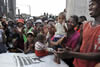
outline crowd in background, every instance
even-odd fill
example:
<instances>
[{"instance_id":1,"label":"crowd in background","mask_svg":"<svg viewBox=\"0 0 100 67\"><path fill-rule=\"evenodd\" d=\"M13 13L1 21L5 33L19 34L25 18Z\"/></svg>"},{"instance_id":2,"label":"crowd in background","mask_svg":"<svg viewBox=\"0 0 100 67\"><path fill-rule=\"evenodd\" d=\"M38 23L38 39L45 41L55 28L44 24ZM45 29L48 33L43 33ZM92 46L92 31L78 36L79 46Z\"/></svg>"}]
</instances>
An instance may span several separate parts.
<instances>
[{"instance_id":1,"label":"crowd in background","mask_svg":"<svg viewBox=\"0 0 100 67\"><path fill-rule=\"evenodd\" d=\"M38 57L42 57L47 55L55 53L55 51L56 51L60 48L64 48L68 47L74 51L78 51L79 50L79 46L77 44L79 40L80 34L80 28L81 28L84 21L86 21L86 17L85 16L81 16L79 17L75 15L71 16L66 22L66 16L65 12L61 12L56 18L57 19L51 18L49 18L44 20L40 18L37 19L29 19L26 21L23 19L19 19L15 21L13 20L6 21L6 19L2 17L0 17L0 44L1 42L0 47L0 53L10 52L19 53L24 53L26 54L31 53L35 53ZM57 58L55 54L55 59L53 60L57 63L60 63ZM69 61L68 62L68 63L72 63L73 59ZM33 22L32 20L33 20L35 21ZM68 64L71 65L73 64Z\"/></svg>"}]
</instances>

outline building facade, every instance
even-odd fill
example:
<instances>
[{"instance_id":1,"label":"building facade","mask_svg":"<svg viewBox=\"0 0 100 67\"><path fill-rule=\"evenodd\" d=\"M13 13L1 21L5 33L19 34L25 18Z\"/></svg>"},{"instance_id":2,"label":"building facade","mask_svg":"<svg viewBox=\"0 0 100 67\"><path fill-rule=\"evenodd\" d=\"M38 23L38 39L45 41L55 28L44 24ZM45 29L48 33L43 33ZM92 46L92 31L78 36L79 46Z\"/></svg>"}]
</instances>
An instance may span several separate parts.
<instances>
[{"instance_id":1,"label":"building facade","mask_svg":"<svg viewBox=\"0 0 100 67\"><path fill-rule=\"evenodd\" d=\"M6 16L6 17L11 19L15 19L16 13L16 0L0 0L0 16Z\"/></svg>"},{"instance_id":2,"label":"building facade","mask_svg":"<svg viewBox=\"0 0 100 67\"><path fill-rule=\"evenodd\" d=\"M89 15L89 9L88 11L89 7L89 0L66 0L66 4L67 14L66 13L67 19L72 15L85 16L86 16L88 20L93 20Z\"/></svg>"}]
</instances>

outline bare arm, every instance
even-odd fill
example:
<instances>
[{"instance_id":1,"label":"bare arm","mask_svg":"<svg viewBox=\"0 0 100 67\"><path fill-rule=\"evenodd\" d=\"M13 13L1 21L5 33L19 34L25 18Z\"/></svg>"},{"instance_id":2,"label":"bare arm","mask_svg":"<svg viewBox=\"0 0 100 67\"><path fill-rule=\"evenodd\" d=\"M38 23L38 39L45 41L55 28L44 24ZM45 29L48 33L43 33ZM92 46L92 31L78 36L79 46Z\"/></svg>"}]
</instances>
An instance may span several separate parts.
<instances>
[{"instance_id":1,"label":"bare arm","mask_svg":"<svg viewBox=\"0 0 100 67\"><path fill-rule=\"evenodd\" d=\"M69 53L73 56L71 57L78 58L86 60L91 60L100 61L100 52L96 53L83 53L75 52L71 52Z\"/></svg>"},{"instance_id":2,"label":"bare arm","mask_svg":"<svg viewBox=\"0 0 100 67\"><path fill-rule=\"evenodd\" d=\"M29 46L28 49L26 43L24 45L24 53L26 53L30 51L30 50Z\"/></svg>"},{"instance_id":3,"label":"bare arm","mask_svg":"<svg viewBox=\"0 0 100 67\"><path fill-rule=\"evenodd\" d=\"M52 45L56 45L60 44L63 40L65 36L63 37L56 42L55 42L51 40L50 41L51 46Z\"/></svg>"}]
</instances>

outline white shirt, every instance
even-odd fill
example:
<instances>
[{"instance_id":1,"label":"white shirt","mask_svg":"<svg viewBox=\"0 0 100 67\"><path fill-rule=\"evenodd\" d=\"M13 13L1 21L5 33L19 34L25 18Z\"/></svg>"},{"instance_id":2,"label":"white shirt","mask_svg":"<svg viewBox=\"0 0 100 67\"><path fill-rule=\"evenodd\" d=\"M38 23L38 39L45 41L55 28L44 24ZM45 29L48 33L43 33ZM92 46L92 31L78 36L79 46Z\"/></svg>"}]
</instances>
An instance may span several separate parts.
<instances>
[{"instance_id":1,"label":"white shirt","mask_svg":"<svg viewBox=\"0 0 100 67\"><path fill-rule=\"evenodd\" d=\"M35 45L35 50L43 50L47 48L48 47L44 44L40 42L36 42Z\"/></svg>"},{"instance_id":2,"label":"white shirt","mask_svg":"<svg viewBox=\"0 0 100 67\"><path fill-rule=\"evenodd\" d=\"M59 23L60 22L56 23L55 27L56 29L55 35L66 35L67 34L63 26L65 25L65 26L67 30L67 24L65 22L64 25Z\"/></svg>"},{"instance_id":3,"label":"white shirt","mask_svg":"<svg viewBox=\"0 0 100 67\"><path fill-rule=\"evenodd\" d=\"M36 42L35 45L35 50L46 50L50 52L53 52L55 50L53 48L49 48L44 44L40 42Z\"/></svg>"}]
</instances>

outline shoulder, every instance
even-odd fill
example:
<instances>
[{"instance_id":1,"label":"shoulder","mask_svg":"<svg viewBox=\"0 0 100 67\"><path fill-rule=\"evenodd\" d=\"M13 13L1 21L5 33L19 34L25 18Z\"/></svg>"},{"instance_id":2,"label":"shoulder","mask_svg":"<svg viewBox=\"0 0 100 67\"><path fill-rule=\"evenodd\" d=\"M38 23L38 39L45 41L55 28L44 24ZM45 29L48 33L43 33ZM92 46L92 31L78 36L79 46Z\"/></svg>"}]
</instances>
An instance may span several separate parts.
<instances>
[{"instance_id":1,"label":"shoulder","mask_svg":"<svg viewBox=\"0 0 100 67\"><path fill-rule=\"evenodd\" d=\"M85 26L91 23L90 21L85 21L83 24L83 26Z\"/></svg>"},{"instance_id":2,"label":"shoulder","mask_svg":"<svg viewBox=\"0 0 100 67\"><path fill-rule=\"evenodd\" d=\"M93 23L90 21L86 21L84 22L82 28L83 26L83 29L91 25Z\"/></svg>"},{"instance_id":3,"label":"shoulder","mask_svg":"<svg viewBox=\"0 0 100 67\"><path fill-rule=\"evenodd\" d=\"M36 45L41 45L41 43L37 41L35 44Z\"/></svg>"},{"instance_id":4,"label":"shoulder","mask_svg":"<svg viewBox=\"0 0 100 67\"><path fill-rule=\"evenodd\" d=\"M38 40L35 44L39 44Z\"/></svg>"}]
</instances>

